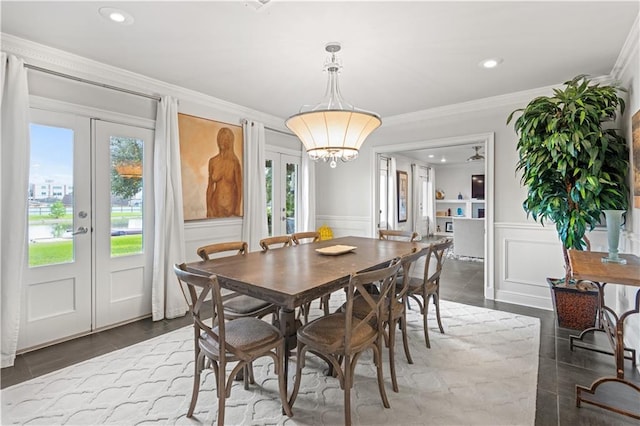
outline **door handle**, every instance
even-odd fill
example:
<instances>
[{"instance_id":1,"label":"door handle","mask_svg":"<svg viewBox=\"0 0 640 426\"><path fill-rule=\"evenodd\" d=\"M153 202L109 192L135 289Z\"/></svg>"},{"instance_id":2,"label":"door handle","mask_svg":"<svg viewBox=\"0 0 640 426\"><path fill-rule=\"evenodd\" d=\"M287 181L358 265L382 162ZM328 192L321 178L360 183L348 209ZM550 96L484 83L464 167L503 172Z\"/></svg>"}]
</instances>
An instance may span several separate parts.
<instances>
[{"instance_id":1,"label":"door handle","mask_svg":"<svg viewBox=\"0 0 640 426\"><path fill-rule=\"evenodd\" d=\"M76 231L71 234L73 235L84 234L88 232L88 228L86 227L79 227Z\"/></svg>"}]
</instances>

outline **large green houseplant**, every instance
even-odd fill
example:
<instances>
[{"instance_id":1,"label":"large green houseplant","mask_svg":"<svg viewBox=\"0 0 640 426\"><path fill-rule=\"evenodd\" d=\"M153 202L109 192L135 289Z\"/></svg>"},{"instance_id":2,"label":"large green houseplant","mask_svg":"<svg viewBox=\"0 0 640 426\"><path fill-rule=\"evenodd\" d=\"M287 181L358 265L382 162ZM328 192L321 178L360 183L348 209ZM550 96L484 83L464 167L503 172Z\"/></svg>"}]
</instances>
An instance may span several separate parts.
<instances>
[{"instance_id":1,"label":"large green houseplant","mask_svg":"<svg viewBox=\"0 0 640 426\"><path fill-rule=\"evenodd\" d=\"M582 250L589 247L589 241L585 234L600 222L603 209L627 209L629 191L627 177L629 168L628 149L625 138L611 126L619 109L623 114L625 106L624 101L617 93L621 88L614 85L601 85L593 83L584 75L580 75L565 83L565 88L554 90L553 95L534 98L525 108L514 110L506 120L509 124L516 113L522 113L515 121L515 129L519 137L517 148L519 156L516 170L522 172L521 181L528 191L523 207L526 212L543 225L547 221L554 223L562 245L565 267L565 282L569 283L571 273L567 249Z\"/></svg>"}]
</instances>

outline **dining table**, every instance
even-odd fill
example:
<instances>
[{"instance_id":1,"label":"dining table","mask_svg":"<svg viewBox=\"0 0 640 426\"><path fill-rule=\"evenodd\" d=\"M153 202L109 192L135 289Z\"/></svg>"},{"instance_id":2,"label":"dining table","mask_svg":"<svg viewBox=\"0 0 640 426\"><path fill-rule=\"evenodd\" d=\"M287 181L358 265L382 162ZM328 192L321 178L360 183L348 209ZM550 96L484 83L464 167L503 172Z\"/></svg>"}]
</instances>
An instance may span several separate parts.
<instances>
[{"instance_id":1,"label":"dining table","mask_svg":"<svg viewBox=\"0 0 640 426\"><path fill-rule=\"evenodd\" d=\"M348 285L351 274L384 267L392 260L425 246L428 242L412 242L385 240L363 237L350 236L287 247L252 252L242 255L235 255L188 263L186 268L192 272L202 274L215 274L223 288L271 302L279 307L279 324L286 342L284 373L288 380L289 360L291 352L296 346L296 331L300 323L296 320L295 309L316 299L342 289Z\"/></svg>"}]
</instances>

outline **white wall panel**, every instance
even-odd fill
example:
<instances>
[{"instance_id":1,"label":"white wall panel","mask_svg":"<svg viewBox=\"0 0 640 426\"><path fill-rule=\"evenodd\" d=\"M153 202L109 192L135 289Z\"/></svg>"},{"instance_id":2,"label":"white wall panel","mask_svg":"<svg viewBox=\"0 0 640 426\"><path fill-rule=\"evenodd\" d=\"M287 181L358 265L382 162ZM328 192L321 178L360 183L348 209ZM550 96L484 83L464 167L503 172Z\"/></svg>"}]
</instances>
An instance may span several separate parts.
<instances>
[{"instance_id":1,"label":"white wall panel","mask_svg":"<svg viewBox=\"0 0 640 426\"><path fill-rule=\"evenodd\" d=\"M349 236L371 237L370 232L370 225L371 221L370 217L340 216L333 216L324 215L316 217L316 223L318 227L325 225L329 226L332 230L334 238Z\"/></svg>"}]
</instances>

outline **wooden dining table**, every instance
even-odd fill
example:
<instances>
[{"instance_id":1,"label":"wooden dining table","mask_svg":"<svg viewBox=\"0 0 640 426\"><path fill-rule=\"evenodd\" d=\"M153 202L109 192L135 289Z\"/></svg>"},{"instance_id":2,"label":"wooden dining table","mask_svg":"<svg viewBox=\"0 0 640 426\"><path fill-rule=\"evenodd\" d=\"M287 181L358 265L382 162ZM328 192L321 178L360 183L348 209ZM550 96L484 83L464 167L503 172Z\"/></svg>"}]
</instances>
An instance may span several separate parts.
<instances>
[{"instance_id":1,"label":"wooden dining table","mask_svg":"<svg viewBox=\"0 0 640 426\"><path fill-rule=\"evenodd\" d=\"M189 263L187 267L189 271L202 274L215 274L222 287L270 302L280 307L280 327L286 339L285 374L288 375L288 359L291 351L296 345L296 330L298 325L295 316L295 308L338 290L347 286L351 274L383 267L395 258L411 252L415 248L422 248L426 243L381 240L370 238L350 236L295 246L256 252ZM344 253L333 255L321 254L317 249L329 249L335 246L349 246L354 248L350 250L344 249Z\"/></svg>"}]
</instances>

